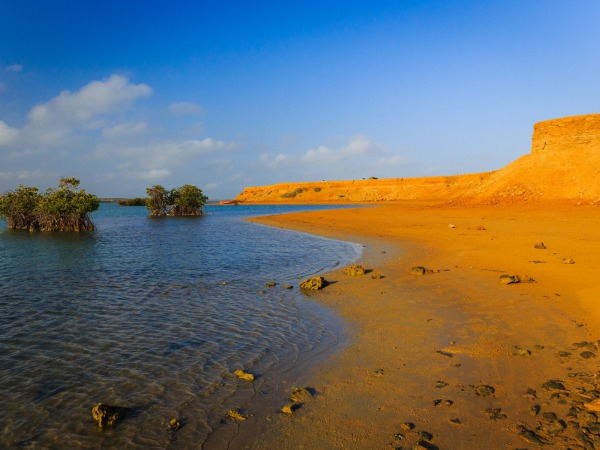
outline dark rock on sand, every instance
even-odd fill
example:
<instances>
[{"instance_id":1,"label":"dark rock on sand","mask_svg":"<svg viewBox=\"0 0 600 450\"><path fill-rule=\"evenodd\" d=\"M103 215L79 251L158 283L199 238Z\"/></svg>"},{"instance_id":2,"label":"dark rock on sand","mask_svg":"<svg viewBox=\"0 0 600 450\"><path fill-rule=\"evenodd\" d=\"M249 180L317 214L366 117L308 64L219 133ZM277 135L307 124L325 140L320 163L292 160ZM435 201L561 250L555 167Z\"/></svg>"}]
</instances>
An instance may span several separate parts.
<instances>
[{"instance_id":1,"label":"dark rock on sand","mask_svg":"<svg viewBox=\"0 0 600 450\"><path fill-rule=\"evenodd\" d=\"M491 386L487 385L480 385L475 388L475 391L476 395L483 397L491 396L495 393L495 389Z\"/></svg>"},{"instance_id":2,"label":"dark rock on sand","mask_svg":"<svg viewBox=\"0 0 600 450\"><path fill-rule=\"evenodd\" d=\"M520 424L517 428L518 435L527 442L541 446L547 443L541 436L537 435L534 431L530 430Z\"/></svg>"},{"instance_id":3,"label":"dark rock on sand","mask_svg":"<svg viewBox=\"0 0 600 450\"><path fill-rule=\"evenodd\" d=\"M530 407L529 412L531 416L537 416L540 411L541 407L538 405L534 405Z\"/></svg>"},{"instance_id":4,"label":"dark rock on sand","mask_svg":"<svg viewBox=\"0 0 600 450\"><path fill-rule=\"evenodd\" d=\"M490 420L495 420L493 421L499 420L506 419L507 415L503 413L502 412L501 408L487 408L485 412L488 416Z\"/></svg>"},{"instance_id":5,"label":"dark rock on sand","mask_svg":"<svg viewBox=\"0 0 600 450\"><path fill-rule=\"evenodd\" d=\"M565 391L566 389L562 382L561 382L557 380L550 380L542 385L543 389L551 390L560 390Z\"/></svg>"},{"instance_id":6,"label":"dark rock on sand","mask_svg":"<svg viewBox=\"0 0 600 450\"><path fill-rule=\"evenodd\" d=\"M544 243L543 242L539 242L534 245L534 248L539 249L546 249L546 247Z\"/></svg>"},{"instance_id":7,"label":"dark rock on sand","mask_svg":"<svg viewBox=\"0 0 600 450\"><path fill-rule=\"evenodd\" d=\"M433 439L433 435L430 433L426 431L419 431L418 434L421 439L425 441L430 441Z\"/></svg>"},{"instance_id":8,"label":"dark rock on sand","mask_svg":"<svg viewBox=\"0 0 600 450\"><path fill-rule=\"evenodd\" d=\"M300 288L306 290L319 290L327 286L328 282L321 276L316 276L305 280L300 283Z\"/></svg>"},{"instance_id":9,"label":"dark rock on sand","mask_svg":"<svg viewBox=\"0 0 600 450\"><path fill-rule=\"evenodd\" d=\"M561 351L557 352L558 356L561 357L567 357L571 355L571 353L566 351Z\"/></svg>"},{"instance_id":10,"label":"dark rock on sand","mask_svg":"<svg viewBox=\"0 0 600 450\"><path fill-rule=\"evenodd\" d=\"M584 351L579 355L585 359L595 358L596 356L596 354L590 351Z\"/></svg>"},{"instance_id":11,"label":"dark rock on sand","mask_svg":"<svg viewBox=\"0 0 600 450\"><path fill-rule=\"evenodd\" d=\"M97 421L100 428L103 429L111 426L117 422L123 419L131 410L127 407L107 405L100 402L92 408L92 417Z\"/></svg>"},{"instance_id":12,"label":"dark rock on sand","mask_svg":"<svg viewBox=\"0 0 600 450\"><path fill-rule=\"evenodd\" d=\"M444 381L438 380L440 381L436 381L435 387L439 389L445 388L445 387L449 385L450 384Z\"/></svg>"}]
</instances>

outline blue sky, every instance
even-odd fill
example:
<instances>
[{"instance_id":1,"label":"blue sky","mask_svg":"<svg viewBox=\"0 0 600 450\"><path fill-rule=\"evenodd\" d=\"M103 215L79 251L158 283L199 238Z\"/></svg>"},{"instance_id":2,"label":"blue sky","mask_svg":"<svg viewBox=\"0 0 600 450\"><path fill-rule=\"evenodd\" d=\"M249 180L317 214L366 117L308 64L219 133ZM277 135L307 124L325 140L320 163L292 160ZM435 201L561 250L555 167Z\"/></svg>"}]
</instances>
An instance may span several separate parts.
<instances>
[{"instance_id":1,"label":"blue sky","mask_svg":"<svg viewBox=\"0 0 600 450\"><path fill-rule=\"evenodd\" d=\"M600 2L595 0L417 1L305 1L301 2L115 1L0 1L0 193L21 184L45 187L56 185L59 176L78 176L86 189L100 196L145 196L145 188L157 183L169 187L195 183L212 199L233 197L245 187L289 181L450 175L498 169L529 151L533 123L562 116L600 112Z\"/></svg>"}]
</instances>

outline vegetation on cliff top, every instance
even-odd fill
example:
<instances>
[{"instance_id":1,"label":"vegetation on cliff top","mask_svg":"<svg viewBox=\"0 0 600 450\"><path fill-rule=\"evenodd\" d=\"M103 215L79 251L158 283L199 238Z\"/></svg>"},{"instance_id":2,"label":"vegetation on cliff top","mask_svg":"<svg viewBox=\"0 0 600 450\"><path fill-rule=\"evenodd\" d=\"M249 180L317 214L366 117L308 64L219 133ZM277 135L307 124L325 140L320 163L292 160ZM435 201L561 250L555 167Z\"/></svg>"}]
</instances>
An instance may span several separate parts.
<instances>
[{"instance_id":1,"label":"vegetation on cliff top","mask_svg":"<svg viewBox=\"0 0 600 450\"><path fill-rule=\"evenodd\" d=\"M209 198L202 194L202 190L195 186L187 184L181 187L172 189L168 191L161 185L155 185L147 189L146 207L150 212L150 216L199 216L203 214L203 206Z\"/></svg>"},{"instance_id":2,"label":"vegetation on cliff top","mask_svg":"<svg viewBox=\"0 0 600 450\"><path fill-rule=\"evenodd\" d=\"M28 187L21 185L13 191L9 191L0 197L0 218L5 219L9 228L33 231L90 231L95 229L89 214L99 208L99 199L94 195L86 193L84 189L79 189L80 180L73 178L60 178L59 188L48 188L44 193L40 193L37 187Z\"/></svg>"}]
</instances>

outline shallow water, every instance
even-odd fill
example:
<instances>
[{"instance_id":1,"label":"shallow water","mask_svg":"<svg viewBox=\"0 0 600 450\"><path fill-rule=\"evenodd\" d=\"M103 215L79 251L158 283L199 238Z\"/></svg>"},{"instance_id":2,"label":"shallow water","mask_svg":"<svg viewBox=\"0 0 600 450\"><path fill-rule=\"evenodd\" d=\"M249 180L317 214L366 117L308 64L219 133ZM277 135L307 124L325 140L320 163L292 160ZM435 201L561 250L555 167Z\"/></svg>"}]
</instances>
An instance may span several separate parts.
<instances>
[{"instance_id":1,"label":"shallow water","mask_svg":"<svg viewBox=\"0 0 600 450\"><path fill-rule=\"evenodd\" d=\"M149 218L144 207L123 207L104 203L93 218L98 230L91 233L31 233L6 230L2 221L0 232L0 400L0 447L51 448L199 448L205 441L216 448L227 442L232 425L222 421L228 409L243 406L252 415L273 407L280 380L315 361L338 346L341 330L339 319L297 291L298 278L333 268L337 264L345 264L359 256L361 246L248 223L241 218L309 208L263 206L209 207L202 218ZM89 410L100 401L132 408L132 413L118 426L104 433L96 429ZM245 369L259 376L255 384L243 383L231 374L237 369ZM179 417L183 425L175 434L166 429L169 419ZM277 281L277 287L264 287L268 281ZM295 286L293 290L282 289L285 282Z\"/></svg>"}]
</instances>

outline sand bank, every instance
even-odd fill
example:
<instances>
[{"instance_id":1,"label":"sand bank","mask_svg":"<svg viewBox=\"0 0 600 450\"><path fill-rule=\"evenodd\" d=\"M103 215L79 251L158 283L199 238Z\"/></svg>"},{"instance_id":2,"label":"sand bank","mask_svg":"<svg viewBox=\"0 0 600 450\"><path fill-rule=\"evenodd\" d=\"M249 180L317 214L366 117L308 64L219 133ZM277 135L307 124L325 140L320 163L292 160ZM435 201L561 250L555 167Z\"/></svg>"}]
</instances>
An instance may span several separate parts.
<instances>
[{"instance_id":1,"label":"sand bank","mask_svg":"<svg viewBox=\"0 0 600 450\"><path fill-rule=\"evenodd\" d=\"M597 382L600 330L600 276L600 209L596 206L519 206L455 208L426 206L412 203L274 216L257 220L265 224L363 243L366 251L360 263L384 278L348 277L340 269L325 276L334 283L311 297L335 310L348 322L352 338L345 350L308 375L307 385L315 388L318 394L290 416L274 411L259 435L241 425L239 443L256 448L411 448L420 442L421 448L462 449L501 448L534 448L545 443L554 448L586 448L600 444L600 426L583 405L599 396ZM536 282L504 285L498 280L501 274L528 276ZM412 266L422 266L440 272L419 276L408 274ZM534 248L542 241L546 249Z\"/></svg>"}]
</instances>

